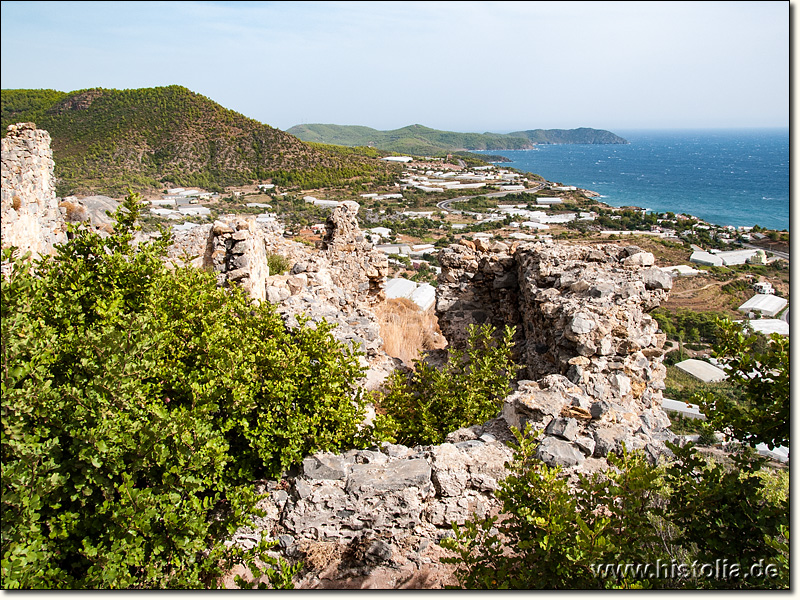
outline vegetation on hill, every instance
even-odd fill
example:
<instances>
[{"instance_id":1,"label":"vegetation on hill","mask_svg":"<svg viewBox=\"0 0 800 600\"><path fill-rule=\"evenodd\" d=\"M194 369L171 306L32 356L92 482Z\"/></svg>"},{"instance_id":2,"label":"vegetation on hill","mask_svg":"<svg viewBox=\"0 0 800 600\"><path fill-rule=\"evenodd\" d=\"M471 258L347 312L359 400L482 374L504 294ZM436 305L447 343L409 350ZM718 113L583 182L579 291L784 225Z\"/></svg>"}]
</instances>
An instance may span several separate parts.
<instances>
[{"instance_id":1,"label":"vegetation on hill","mask_svg":"<svg viewBox=\"0 0 800 600\"><path fill-rule=\"evenodd\" d=\"M630 142L621 137L616 135L609 131L590 128L578 128L569 130L559 129L538 129L513 132L506 135L512 137L519 137L524 138L535 144L626 144Z\"/></svg>"},{"instance_id":2,"label":"vegetation on hill","mask_svg":"<svg viewBox=\"0 0 800 600\"><path fill-rule=\"evenodd\" d=\"M305 124L292 127L286 131L305 141L351 146L372 146L381 150L423 156L439 156L461 150L513 150L530 148L535 144L609 144L628 143L623 139L608 131L585 128L570 130L530 130L507 134L483 133L465 133L437 130L417 124L394 130L381 131L361 126L344 126L328 124Z\"/></svg>"},{"instance_id":3,"label":"vegetation on hill","mask_svg":"<svg viewBox=\"0 0 800 600\"><path fill-rule=\"evenodd\" d=\"M370 180L387 181L392 167L376 160L366 152L347 153L320 146L310 146L286 133L227 109L205 97L180 86L124 90L92 89L66 93L49 90L2 90L0 97L3 136L8 124L24 121L34 123L51 134L59 196L74 193L102 193L121 196L129 188L136 190L161 189L167 185L192 186L219 191L225 186L249 184L257 180L275 180L288 187L357 184Z\"/></svg>"}]
</instances>

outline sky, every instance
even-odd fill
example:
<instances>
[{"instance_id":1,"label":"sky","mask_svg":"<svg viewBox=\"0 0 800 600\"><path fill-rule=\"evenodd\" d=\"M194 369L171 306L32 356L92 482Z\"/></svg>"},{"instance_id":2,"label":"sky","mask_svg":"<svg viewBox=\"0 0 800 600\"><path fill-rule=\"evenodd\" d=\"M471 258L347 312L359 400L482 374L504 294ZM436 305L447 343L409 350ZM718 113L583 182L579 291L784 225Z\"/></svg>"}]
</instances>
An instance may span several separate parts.
<instances>
[{"instance_id":1,"label":"sky","mask_svg":"<svg viewBox=\"0 0 800 600\"><path fill-rule=\"evenodd\" d=\"M43 88L70 91L95 87L122 89L182 85L244 115L284 130L301 123L360 125L386 130L417 123L438 129L469 132L505 132L524 129L589 127L612 130L768 127L789 127L790 1L721 2L555 2L150 2L1 2L0 85L3 89Z\"/></svg>"}]
</instances>

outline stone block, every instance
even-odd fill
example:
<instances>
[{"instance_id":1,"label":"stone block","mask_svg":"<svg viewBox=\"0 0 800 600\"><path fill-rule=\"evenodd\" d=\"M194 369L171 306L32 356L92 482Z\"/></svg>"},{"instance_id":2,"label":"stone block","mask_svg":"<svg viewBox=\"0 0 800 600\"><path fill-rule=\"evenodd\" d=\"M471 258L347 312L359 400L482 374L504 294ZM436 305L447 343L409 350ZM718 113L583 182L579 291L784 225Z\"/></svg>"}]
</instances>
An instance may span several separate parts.
<instances>
[{"instance_id":1,"label":"stone block","mask_svg":"<svg viewBox=\"0 0 800 600\"><path fill-rule=\"evenodd\" d=\"M549 435L559 437L569 441L574 441L579 433L579 428L578 421L573 418L556 417L547 425L545 432Z\"/></svg>"},{"instance_id":2,"label":"stone block","mask_svg":"<svg viewBox=\"0 0 800 600\"><path fill-rule=\"evenodd\" d=\"M341 456L327 454L317 454L303 460L303 472L306 477L311 480L339 480L345 478L347 471L345 463Z\"/></svg>"},{"instance_id":3,"label":"stone block","mask_svg":"<svg viewBox=\"0 0 800 600\"><path fill-rule=\"evenodd\" d=\"M545 437L536 452L536 457L544 462L551 467L555 466L568 467L580 464L584 459L583 454L574 446L568 442L554 437Z\"/></svg>"}]
</instances>

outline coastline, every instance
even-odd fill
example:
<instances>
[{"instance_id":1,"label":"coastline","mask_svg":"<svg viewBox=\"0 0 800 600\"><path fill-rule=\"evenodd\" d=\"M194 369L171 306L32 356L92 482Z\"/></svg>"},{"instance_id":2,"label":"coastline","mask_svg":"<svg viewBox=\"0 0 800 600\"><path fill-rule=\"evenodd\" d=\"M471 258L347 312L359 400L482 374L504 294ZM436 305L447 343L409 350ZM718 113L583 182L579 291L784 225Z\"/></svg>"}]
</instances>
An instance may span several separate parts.
<instances>
[{"instance_id":1,"label":"coastline","mask_svg":"<svg viewBox=\"0 0 800 600\"><path fill-rule=\"evenodd\" d=\"M785 129L760 129L756 130L662 131L625 132L631 145L540 145L537 149L508 152L504 155L514 161L503 166L535 174L547 179L598 192L605 204L613 207L644 206L655 212L686 213L719 226L758 226L776 230L790 229L789 135Z\"/></svg>"}]
</instances>

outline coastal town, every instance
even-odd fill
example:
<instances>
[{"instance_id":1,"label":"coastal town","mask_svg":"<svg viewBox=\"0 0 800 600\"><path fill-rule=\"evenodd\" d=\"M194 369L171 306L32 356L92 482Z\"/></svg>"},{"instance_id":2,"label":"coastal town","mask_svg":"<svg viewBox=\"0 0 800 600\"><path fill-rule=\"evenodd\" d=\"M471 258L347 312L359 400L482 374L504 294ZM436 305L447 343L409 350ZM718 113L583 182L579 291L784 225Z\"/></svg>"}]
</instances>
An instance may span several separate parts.
<instances>
[{"instance_id":1,"label":"coastal town","mask_svg":"<svg viewBox=\"0 0 800 600\"><path fill-rule=\"evenodd\" d=\"M325 231L324 214L344 201L359 203L359 222L375 249L388 255L396 278L419 279L418 274L428 275L425 285L435 285L435 276L441 272L434 255L445 244L459 242L485 247L494 241L504 242L567 239L583 242L648 238L666 251L657 256L658 266L676 279L703 277L719 272L735 272L737 268L755 266L785 269L785 277L759 275L759 270L746 274L753 296L739 306L728 306L749 317L762 316L756 328L788 335L788 233L762 230L748 226L715 225L687 214L653 214L640 207L612 207L601 202L596 192L558 183L498 165L467 166L461 161L449 163L442 159L390 156L385 159L405 166L393 188L349 195L330 190L282 191L269 182L231 189L222 194L196 189L172 188L149 200L150 224L161 221L176 230L187 230L227 213L255 214L257 222L283 221L287 226L287 235L317 244ZM294 219L300 198L318 220ZM682 246L686 259L665 250ZM769 322L780 316L784 325ZM407 294L410 286L397 287Z\"/></svg>"},{"instance_id":2,"label":"coastal town","mask_svg":"<svg viewBox=\"0 0 800 600\"><path fill-rule=\"evenodd\" d=\"M671 311L691 310L728 316L763 334L789 335L789 304L788 233L771 231L752 226L715 225L687 214L654 214L641 207L612 207L601 202L596 192L554 182L498 164L467 166L464 161L392 155L383 159L404 166L393 186L378 190L358 193L329 190L282 191L270 182L231 189L220 195L197 189L172 188L149 200L152 218L170 224L177 231L188 230L223 215L238 212L254 214L258 223L280 222L287 227L284 235L311 245L319 245L325 233L325 214L342 203L357 204L359 223L373 248L387 256L391 275L385 284L386 299L407 299L423 311L433 311L441 268L436 257L442 247L455 243L484 252L528 241L567 240L583 244L613 241L638 245L653 253L655 265L673 280L673 290L664 307ZM682 372L705 385L723 381L726 376L711 353L711 345L698 338L680 351L680 360L669 367L670 373ZM674 413L691 418L699 415L696 405L666 397L665 406ZM762 450L777 460L788 460L788 449ZM676 394L686 400L689 394Z\"/></svg>"}]
</instances>

